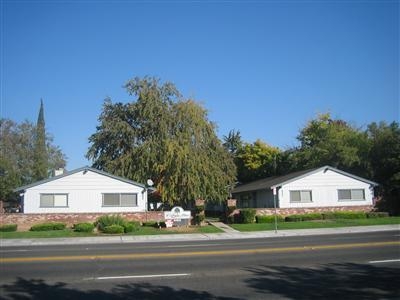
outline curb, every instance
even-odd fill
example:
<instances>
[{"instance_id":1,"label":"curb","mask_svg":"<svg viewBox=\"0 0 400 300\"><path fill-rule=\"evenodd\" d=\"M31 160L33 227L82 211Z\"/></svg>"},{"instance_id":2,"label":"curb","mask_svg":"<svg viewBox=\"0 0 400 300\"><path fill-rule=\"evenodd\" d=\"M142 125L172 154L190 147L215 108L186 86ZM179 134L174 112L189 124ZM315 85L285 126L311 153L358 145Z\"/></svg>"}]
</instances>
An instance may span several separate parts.
<instances>
[{"instance_id":1,"label":"curb","mask_svg":"<svg viewBox=\"0 0 400 300\"><path fill-rule=\"evenodd\" d=\"M236 232L232 232L201 234L182 234L160 235L130 236L116 236L96 237L48 238L26 239L0 239L0 248L24 246L41 246L64 245L106 244L119 244L160 242L201 241L239 239L266 238L319 235L342 234L371 232L390 231L400 231L400 223L393 225L382 225L366 226L344 227L334 228L312 229L281 230L275 231Z\"/></svg>"}]
</instances>

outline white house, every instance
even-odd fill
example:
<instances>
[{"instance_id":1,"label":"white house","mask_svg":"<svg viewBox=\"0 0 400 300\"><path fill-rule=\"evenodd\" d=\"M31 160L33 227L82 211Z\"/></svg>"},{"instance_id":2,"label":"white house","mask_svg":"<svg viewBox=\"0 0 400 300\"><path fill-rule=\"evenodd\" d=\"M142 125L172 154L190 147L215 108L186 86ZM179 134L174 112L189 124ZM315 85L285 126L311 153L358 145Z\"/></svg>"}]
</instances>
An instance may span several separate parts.
<instances>
[{"instance_id":1,"label":"white house","mask_svg":"<svg viewBox=\"0 0 400 300\"><path fill-rule=\"evenodd\" d=\"M147 191L146 186L90 167L84 167L63 174L28 185L17 188L15 191L20 193L24 213L108 213L141 212L146 211L147 205Z\"/></svg>"},{"instance_id":2,"label":"white house","mask_svg":"<svg viewBox=\"0 0 400 300\"><path fill-rule=\"evenodd\" d=\"M240 208L252 207L250 208L274 208L274 190L276 195L275 198L277 208L308 208L325 207L364 206L373 205L374 189L378 184L369 180L354 175L329 166L325 166L320 168L292 173L284 176L272 177L263 179L238 186L232 190L233 195L237 200L237 206Z\"/></svg>"}]
</instances>

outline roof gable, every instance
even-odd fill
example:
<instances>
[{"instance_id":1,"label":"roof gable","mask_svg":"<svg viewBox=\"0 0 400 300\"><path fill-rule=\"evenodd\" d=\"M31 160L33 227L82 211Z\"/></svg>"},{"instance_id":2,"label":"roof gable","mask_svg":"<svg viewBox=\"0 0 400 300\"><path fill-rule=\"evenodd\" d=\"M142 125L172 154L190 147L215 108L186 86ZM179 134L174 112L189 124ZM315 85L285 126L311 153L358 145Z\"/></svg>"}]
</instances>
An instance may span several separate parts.
<instances>
[{"instance_id":1,"label":"roof gable","mask_svg":"<svg viewBox=\"0 0 400 300\"><path fill-rule=\"evenodd\" d=\"M376 186L378 185L377 183L357 176L335 168L328 166L323 166L323 167L312 169L295 172L286 175L280 176L270 177L245 184L239 186L234 188L232 193L249 192L264 189L271 189L279 187L283 185L299 179L324 170L329 170L354 179Z\"/></svg>"},{"instance_id":2,"label":"roof gable","mask_svg":"<svg viewBox=\"0 0 400 300\"><path fill-rule=\"evenodd\" d=\"M61 178L65 177L81 172L89 171L105 176L109 177L116 180L122 181L122 182L141 187L145 188L145 185L143 184L138 183L125 178L121 177L93 168L87 166L85 167L79 168L65 173L60 175L49 178L39 181L35 182L31 184L19 187L13 190L16 192L22 191L36 186L57 180Z\"/></svg>"}]
</instances>

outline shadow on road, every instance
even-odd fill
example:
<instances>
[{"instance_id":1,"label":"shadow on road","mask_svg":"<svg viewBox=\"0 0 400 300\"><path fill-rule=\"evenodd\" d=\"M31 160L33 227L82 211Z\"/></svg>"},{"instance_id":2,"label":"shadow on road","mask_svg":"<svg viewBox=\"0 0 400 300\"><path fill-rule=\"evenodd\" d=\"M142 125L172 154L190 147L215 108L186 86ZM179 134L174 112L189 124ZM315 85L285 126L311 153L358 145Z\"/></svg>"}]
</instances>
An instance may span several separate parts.
<instances>
[{"instance_id":1,"label":"shadow on road","mask_svg":"<svg viewBox=\"0 0 400 300\"><path fill-rule=\"evenodd\" d=\"M112 300L133 299L189 299L194 300L198 299L213 300L234 300L235 298L218 297L203 291L196 291L184 289L176 289L166 286L157 286L146 283L122 284L118 285L110 291L93 290L83 291L67 287L67 284L61 282L53 284L49 284L40 279L33 279L27 280L22 278L18 278L15 283L8 285L2 285L0 288L0 300L45 300L50 299L55 300L78 299L88 299L103 300L108 299Z\"/></svg>"},{"instance_id":2,"label":"shadow on road","mask_svg":"<svg viewBox=\"0 0 400 300\"><path fill-rule=\"evenodd\" d=\"M259 293L270 294L274 294L277 296L300 300L305 299L375 299L400 299L400 269L389 267L378 267L367 265L344 263L342 264L330 264L315 268L276 266L272 267L264 266L246 269L254 275L245 281L248 286L254 289Z\"/></svg>"}]
</instances>

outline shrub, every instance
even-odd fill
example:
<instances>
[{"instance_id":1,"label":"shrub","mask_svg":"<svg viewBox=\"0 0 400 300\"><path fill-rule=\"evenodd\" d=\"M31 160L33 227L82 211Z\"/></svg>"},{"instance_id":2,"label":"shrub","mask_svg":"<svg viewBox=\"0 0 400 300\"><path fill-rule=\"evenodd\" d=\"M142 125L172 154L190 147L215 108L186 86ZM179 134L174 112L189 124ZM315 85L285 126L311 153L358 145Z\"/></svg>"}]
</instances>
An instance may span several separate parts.
<instances>
[{"instance_id":1,"label":"shrub","mask_svg":"<svg viewBox=\"0 0 400 300\"><path fill-rule=\"evenodd\" d=\"M124 233L124 227L120 225L114 224L113 225L105 226L102 231L103 233L112 234L120 234Z\"/></svg>"},{"instance_id":2,"label":"shrub","mask_svg":"<svg viewBox=\"0 0 400 300\"><path fill-rule=\"evenodd\" d=\"M86 232L90 233L93 232L95 225L91 223L78 223L73 225L73 230L77 232Z\"/></svg>"},{"instance_id":3,"label":"shrub","mask_svg":"<svg viewBox=\"0 0 400 300\"><path fill-rule=\"evenodd\" d=\"M275 221L275 216L273 215L263 215L261 216L256 216L256 223L274 223ZM280 215L277 215L277 221L280 222L284 221L284 217Z\"/></svg>"},{"instance_id":4,"label":"shrub","mask_svg":"<svg viewBox=\"0 0 400 300\"><path fill-rule=\"evenodd\" d=\"M302 221L317 220L321 220L323 219L323 215L320 213L309 213L301 215Z\"/></svg>"},{"instance_id":5,"label":"shrub","mask_svg":"<svg viewBox=\"0 0 400 300\"><path fill-rule=\"evenodd\" d=\"M124 227L124 224L127 222L121 216L117 215L103 215L96 220L95 225L99 230L104 232L105 227L107 227L113 225L118 225L122 227Z\"/></svg>"},{"instance_id":6,"label":"shrub","mask_svg":"<svg viewBox=\"0 0 400 300\"><path fill-rule=\"evenodd\" d=\"M133 231L138 231L140 227L140 223L136 221L128 221L130 222L126 222L123 227L124 227L124 232L126 233L135 232Z\"/></svg>"},{"instance_id":7,"label":"shrub","mask_svg":"<svg viewBox=\"0 0 400 300\"><path fill-rule=\"evenodd\" d=\"M254 223L255 221L256 210L254 209L241 209L239 214L240 222L241 223L245 224Z\"/></svg>"},{"instance_id":8,"label":"shrub","mask_svg":"<svg viewBox=\"0 0 400 300\"><path fill-rule=\"evenodd\" d=\"M142 226L151 227L153 227L158 228L159 226L158 227L158 222L152 221L147 221L149 222L144 222L143 221Z\"/></svg>"},{"instance_id":9,"label":"shrub","mask_svg":"<svg viewBox=\"0 0 400 300\"><path fill-rule=\"evenodd\" d=\"M200 206L196 206L195 210L196 214L199 214L203 212L205 208L204 205L198 205Z\"/></svg>"},{"instance_id":10,"label":"shrub","mask_svg":"<svg viewBox=\"0 0 400 300\"><path fill-rule=\"evenodd\" d=\"M290 216L286 216L285 219L286 222L298 222L302 221L302 215L288 215Z\"/></svg>"},{"instance_id":11,"label":"shrub","mask_svg":"<svg viewBox=\"0 0 400 300\"><path fill-rule=\"evenodd\" d=\"M367 217L365 212L359 211L360 212L354 211L336 211L338 212L334 212L335 218L338 219L363 219Z\"/></svg>"},{"instance_id":12,"label":"shrub","mask_svg":"<svg viewBox=\"0 0 400 300\"><path fill-rule=\"evenodd\" d=\"M333 213L335 212L324 212L323 214L322 212L323 219L326 220L331 220L336 218L335 214Z\"/></svg>"},{"instance_id":13,"label":"shrub","mask_svg":"<svg viewBox=\"0 0 400 300\"><path fill-rule=\"evenodd\" d=\"M196 214L195 217L195 221L196 225L200 225L205 219L205 215L203 214Z\"/></svg>"},{"instance_id":14,"label":"shrub","mask_svg":"<svg viewBox=\"0 0 400 300\"><path fill-rule=\"evenodd\" d=\"M44 223L33 225L30 229L30 231L45 231L58 230L62 230L66 228L66 224L62 223L55 222L52 222L48 223Z\"/></svg>"},{"instance_id":15,"label":"shrub","mask_svg":"<svg viewBox=\"0 0 400 300\"><path fill-rule=\"evenodd\" d=\"M13 232L17 230L17 224L4 224L6 225L1 225L0 228L0 232Z\"/></svg>"},{"instance_id":16,"label":"shrub","mask_svg":"<svg viewBox=\"0 0 400 300\"><path fill-rule=\"evenodd\" d=\"M369 212L365 215L367 215L367 218L376 218L389 217L389 213L387 212Z\"/></svg>"}]
</instances>

